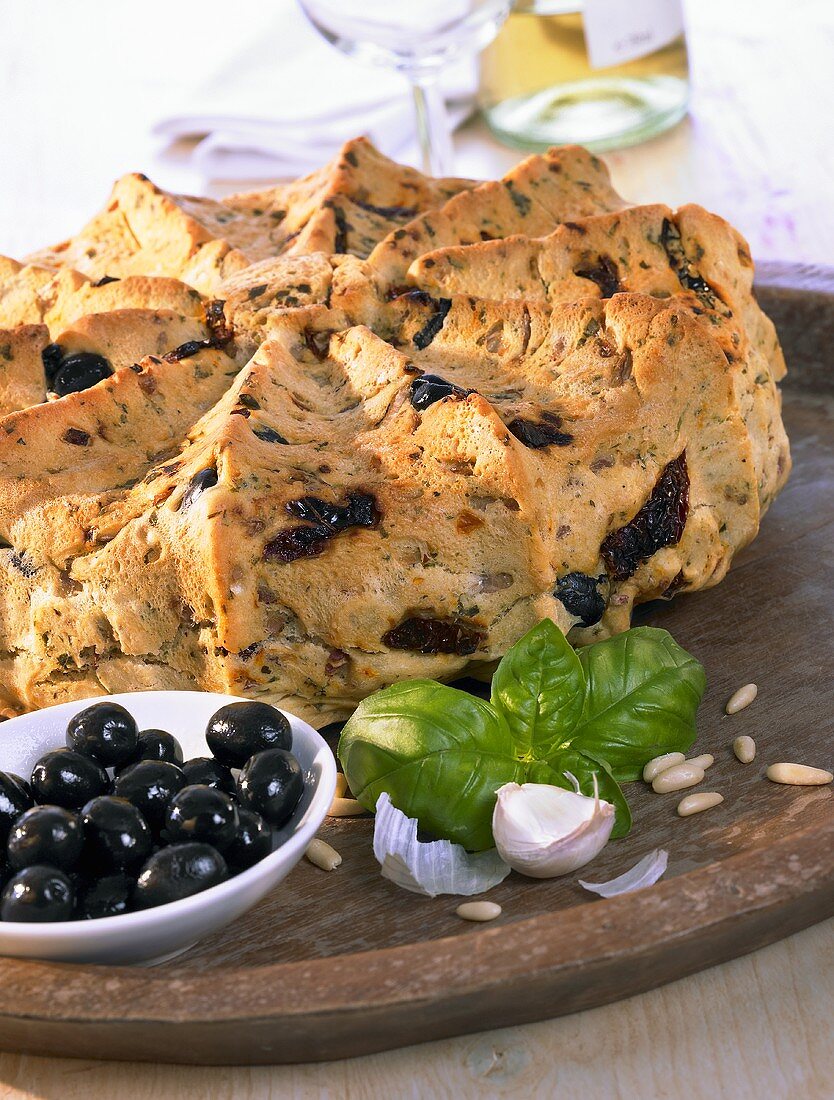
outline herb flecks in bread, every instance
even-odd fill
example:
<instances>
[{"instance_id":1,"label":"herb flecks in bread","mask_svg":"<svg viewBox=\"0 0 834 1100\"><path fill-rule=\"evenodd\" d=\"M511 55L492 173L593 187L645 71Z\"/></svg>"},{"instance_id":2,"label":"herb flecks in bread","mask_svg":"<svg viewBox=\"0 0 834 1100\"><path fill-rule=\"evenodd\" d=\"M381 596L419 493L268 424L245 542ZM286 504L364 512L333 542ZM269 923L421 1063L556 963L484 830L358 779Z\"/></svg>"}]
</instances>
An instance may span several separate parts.
<instances>
[{"instance_id":1,"label":"herb flecks in bread","mask_svg":"<svg viewBox=\"0 0 834 1100\"><path fill-rule=\"evenodd\" d=\"M0 683L9 705L25 708L103 692L152 687L202 687L281 702L319 724L346 714L371 691L405 677L454 678L474 663L495 661L535 623L548 616L580 643L627 628L634 603L717 584L790 470L777 386L785 369L772 326L755 304L748 248L730 225L698 208L628 207L613 190L602 162L572 147L529 158L499 182L434 181L389 162L363 140L349 143L332 165L296 183L217 201L168 195L139 175L119 181L109 206L76 237L23 263L0 259Z\"/></svg>"}]
</instances>

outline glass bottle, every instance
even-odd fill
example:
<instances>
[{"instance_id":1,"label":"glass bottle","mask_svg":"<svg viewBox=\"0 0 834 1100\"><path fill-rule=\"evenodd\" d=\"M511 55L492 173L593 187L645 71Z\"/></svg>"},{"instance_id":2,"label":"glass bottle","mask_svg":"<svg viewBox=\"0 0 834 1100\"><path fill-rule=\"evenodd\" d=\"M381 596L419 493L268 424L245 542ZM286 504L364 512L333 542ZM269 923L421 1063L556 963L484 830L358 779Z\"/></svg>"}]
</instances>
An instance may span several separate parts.
<instances>
[{"instance_id":1,"label":"glass bottle","mask_svg":"<svg viewBox=\"0 0 834 1100\"><path fill-rule=\"evenodd\" d=\"M551 145L578 143L598 151L634 144L664 131L686 114L689 85L689 69L681 0L517 0L504 28L481 58L480 105L490 128L499 140L519 148L538 150Z\"/></svg>"}]
</instances>

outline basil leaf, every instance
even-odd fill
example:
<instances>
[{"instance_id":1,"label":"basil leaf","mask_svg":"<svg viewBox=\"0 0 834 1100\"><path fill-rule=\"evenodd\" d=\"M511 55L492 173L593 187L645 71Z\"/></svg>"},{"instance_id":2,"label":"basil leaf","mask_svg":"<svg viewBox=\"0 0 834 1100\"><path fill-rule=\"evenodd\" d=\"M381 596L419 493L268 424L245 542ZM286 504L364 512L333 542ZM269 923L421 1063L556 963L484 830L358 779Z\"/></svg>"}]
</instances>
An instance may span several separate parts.
<instances>
[{"instance_id":1,"label":"basil leaf","mask_svg":"<svg viewBox=\"0 0 834 1100\"><path fill-rule=\"evenodd\" d=\"M570 790L576 789L566 773L571 773L577 780L581 793L591 798L594 794L593 775L597 775L599 797L615 807L615 823L611 835L614 839L627 835L631 830L632 818L626 798L606 763L572 749L566 749L551 757L547 763L533 763L528 769L527 782L552 784Z\"/></svg>"},{"instance_id":2,"label":"basil leaf","mask_svg":"<svg viewBox=\"0 0 834 1100\"><path fill-rule=\"evenodd\" d=\"M492 847L491 819L498 787L507 782L551 783L572 790L568 772L575 776L583 794L593 795L593 775L597 775L600 796L616 807L614 838L628 833L632 817L618 782L637 778L646 762L660 753L688 750L695 738L695 714L705 687L704 669L662 629L638 628L575 652L552 621L542 621L513 647L495 670L491 704L469 694L429 680L407 681L379 691L362 702L343 730L338 750L350 787L363 806L373 811L380 793L387 792L395 806L418 821L423 829L476 851Z\"/></svg>"},{"instance_id":3,"label":"basil leaf","mask_svg":"<svg viewBox=\"0 0 834 1100\"><path fill-rule=\"evenodd\" d=\"M487 702L462 691L427 680L413 680L387 687L364 700L342 730L338 751L351 791L366 809L373 811L380 793L387 792L396 808L418 820L421 828L475 851L494 847L490 825L498 788L506 782L524 782L524 765L515 757L513 738L505 719Z\"/></svg>"},{"instance_id":4,"label":"basil leaf","mask_svg":"<svg viewBox=\"0 0 834 1100\"><path fill-rule=\"evenodd\" d=\"M686 752L694 742L696 734L695 715L706 685L704 668L674 641L667 631L648 627L639 627L582 649L578 656L584 671L587 685L584 712L569 741L572 748L607 762L615 779L620 782L638 779L645 763L658 755L674 751Z\"/></svg>"},{"instance_id":5,"label":"basil leaf","mask_svg":"<svg viewBox=\"0 0 834 1100\"><path fill-rule=\"evenodd\" d=\"M582 715L585 698L585 677L577 654L554 623L547 618L530 630L509 650L500 662L492 680L491 702L494 707L504 715L514 739L516 755L543 759L566 741Z\"/></svg>"}]
</instances>

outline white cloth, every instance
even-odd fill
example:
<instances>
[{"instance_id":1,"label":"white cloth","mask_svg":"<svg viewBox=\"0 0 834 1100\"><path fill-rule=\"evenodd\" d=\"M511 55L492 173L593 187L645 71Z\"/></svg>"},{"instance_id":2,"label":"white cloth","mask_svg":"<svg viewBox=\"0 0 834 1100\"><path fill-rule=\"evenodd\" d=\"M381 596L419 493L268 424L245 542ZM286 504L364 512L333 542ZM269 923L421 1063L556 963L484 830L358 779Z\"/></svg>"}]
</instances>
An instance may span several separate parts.
<instances>
[{"instance_id":1,"label":"white cloth","mask_svg":"<svg viewBox=\"0 0 834 1100\"><path fill-rule=\"evenodd\" d=\"M412 100L408 80L393 70L357 63L324 41L310 25L294 0L281 0L260 9L269 15L253 33L245 51L231 58L194 89L185 104L155 122L153 134L173 141L183 138L199 138L191 154L192 165L204 179L263 179L301 175L323 165L351 136L366 135L385 153L405 162L420 163ZM475 81L474 62L466 61L449 67L442 81L453 125L459 125L470 113Z\"/></svg>"}]
</instances>

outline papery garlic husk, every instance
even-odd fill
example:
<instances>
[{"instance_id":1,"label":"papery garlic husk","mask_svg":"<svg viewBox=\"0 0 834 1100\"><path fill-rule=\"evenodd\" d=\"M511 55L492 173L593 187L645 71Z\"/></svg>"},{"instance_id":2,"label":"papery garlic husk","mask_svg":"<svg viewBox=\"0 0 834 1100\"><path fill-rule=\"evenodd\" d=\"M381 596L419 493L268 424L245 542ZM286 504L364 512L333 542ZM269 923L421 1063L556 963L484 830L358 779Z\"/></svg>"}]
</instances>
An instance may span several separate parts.
<instances>
[{"instance_id":1,"label":"papery garlic husk","mask_svg":"<svg viewBox=\"0 0 834 1100\"><path fill-rule=\"evenodd\" d=\"M498 852L504 861L521 874L535 878L551 878L571 873L591 861L603 849L611 834L615 819L615 807L599 798L595 780L595 797L590 797L552 785L528 783L524 784L508 783L498 789L492 824L493 835Z\"/></svg>"},{"instance_id":2,"label":"papery garlic husk","mask_svg":"<svg viewBox=\"0 0 834 1100\"><path fill-rule=\"evenodd\" d=\"M655 849L624 873L604 883L595 883L579 880L580 886L606 899L645 888L654 884L666 873L669 853L664 849Z\"/></svg>"},{"instance_id":3,"label":"papery garlic husk","mask_svg":"<svg viewBox=\"0 0 834 1100\"><path fill-rule=\"evenodd\" d=\"M472 853L468 852L461 846L444 839L425 842L418 840L418 822L404 814L392 804L388 793L382 793L377 800L373 843L375 856L380 864L382 875L404 889L432 897L442 894L470 896L485 892L502 881L511 870L494 849Z\"/></svg>"}]
</instances>

